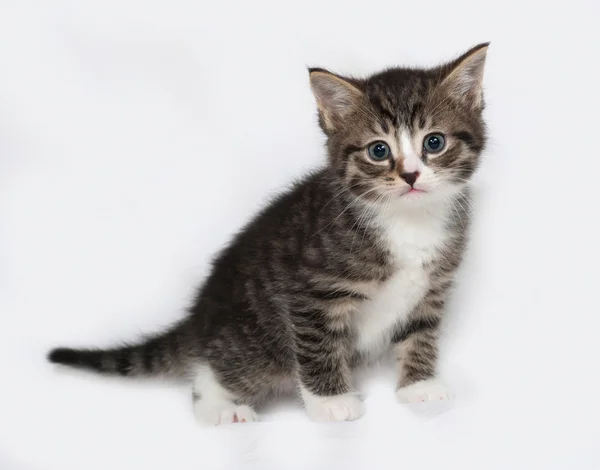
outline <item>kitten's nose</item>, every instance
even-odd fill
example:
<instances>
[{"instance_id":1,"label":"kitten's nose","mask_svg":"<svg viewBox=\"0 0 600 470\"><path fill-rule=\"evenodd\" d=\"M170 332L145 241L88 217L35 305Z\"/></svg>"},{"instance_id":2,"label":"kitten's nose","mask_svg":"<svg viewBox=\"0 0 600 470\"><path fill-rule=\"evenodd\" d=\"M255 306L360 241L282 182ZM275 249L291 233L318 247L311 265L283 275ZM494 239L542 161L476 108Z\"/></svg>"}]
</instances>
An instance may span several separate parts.
<instances>
[{"instance_id":1,"label":"kitten's nose","mask_svg":"<svg viewBox=\"0 0 600 470\"><path fill-rule=\"evenodd\" d=\"M419 172L413 172L411 173L403 173L400 175L402 179L404 179L409 185L413 186L420 174Z\"/></svg>"}]
</instances>

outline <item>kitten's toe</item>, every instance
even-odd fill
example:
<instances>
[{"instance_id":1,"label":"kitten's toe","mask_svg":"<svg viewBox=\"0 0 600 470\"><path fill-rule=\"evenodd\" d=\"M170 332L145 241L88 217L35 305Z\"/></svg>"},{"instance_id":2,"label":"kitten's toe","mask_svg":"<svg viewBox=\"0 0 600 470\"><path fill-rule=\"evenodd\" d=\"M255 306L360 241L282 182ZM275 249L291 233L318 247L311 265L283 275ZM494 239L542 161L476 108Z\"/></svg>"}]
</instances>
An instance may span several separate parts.
<instances>
[{"instance_id":1,"label":"kitten's toe","mask_svg":"<svg viewBox=\"0 0 600 470\"><path fill-rule=\"evenodd\" d=\"M397 400L401 403L419 403L437 401L451 400L453 396L448 386L438 379L429 379L427 380L419 381L404 387L398 388L396 392Z\"/></svg>"},{"instance_id":2,"label":"kitten's toe","mask_svg":"<svg viewBox=\"0 0 600 470\"><path fill-rule=\"evenodd\" d=\"M241 405L236 407L235 412L235 417L237 418L237 422L241 423L258 421L258 416L255 412L250 406L245 405Z\"/></svg>"},{"instance_id":3,"label":"kitten's toe","mask_svg":"<svg viewBox=\"0 0 600 470\"><path fill-rule=\"evenodd\" d=\"M315 421L350 421L360 418L364 413L364 404L355 394L351 393L329 397L320 397L313 395L309 398L305 397L305 401L307 412L310 418Z\"/></svg>"},{"instance_id":4,"label":"kitten's toe","mask_svg":"<svg viewBox=\"0 0 600 470\"><path fill-rule=\"evenodd\" d=\"M252 422L258 420L257 415L251 407L246 405L237 406L232 403L211 403L205 400L200 400L194 404L195 416L202 425L211 426L238 423Z\"/></svg>"}]
</instances>

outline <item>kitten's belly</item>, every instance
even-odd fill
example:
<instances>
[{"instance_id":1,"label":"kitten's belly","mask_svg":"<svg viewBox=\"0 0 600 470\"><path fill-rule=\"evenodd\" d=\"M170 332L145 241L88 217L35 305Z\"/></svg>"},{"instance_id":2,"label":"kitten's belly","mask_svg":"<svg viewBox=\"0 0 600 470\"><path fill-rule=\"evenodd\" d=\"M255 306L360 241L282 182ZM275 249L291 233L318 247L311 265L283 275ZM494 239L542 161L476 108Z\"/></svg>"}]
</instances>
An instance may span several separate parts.
<instances>
[{"instance_id":1,"label":"kitten's belly","mask_svg":"<svg viewBox=\"0 0 600 470\"><path fill-rule=\"evenodd\" d=\"M356 313L355 322L357 337L355 348L362 355L371 356L380 354L388 347L395 326L402 323L423 297L428 287L428 277L419 259L411 262L405 262L400 270L384 283L372 294L370 299L362 303Z\"/></svg>"}]
</instances>

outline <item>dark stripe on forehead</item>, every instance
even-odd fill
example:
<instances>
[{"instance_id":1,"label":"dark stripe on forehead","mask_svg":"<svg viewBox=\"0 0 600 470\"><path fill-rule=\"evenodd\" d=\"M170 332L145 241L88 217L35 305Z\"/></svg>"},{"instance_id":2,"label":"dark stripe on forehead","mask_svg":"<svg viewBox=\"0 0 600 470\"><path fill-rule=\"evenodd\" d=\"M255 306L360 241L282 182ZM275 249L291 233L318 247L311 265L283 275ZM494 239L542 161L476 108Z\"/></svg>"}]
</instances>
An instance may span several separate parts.
<instances>
[{"instance_id":1,"label":"dark stripe on forehead","mask_svg":"<svg viewBox=\"0 0 600 470\"><path fill-rule=\"evenodd\" d=\"M390 132L390 127L384 118L378 116L374 119L370 120L366 123L368 126L368 130L374 135L378 135L382 133L386 134Z\"/></svg>"},{"instance_id":2,"label":"dark stripe on forehead","mask_svg":"<svg viewBox=\"0 0 600 470\"><path fill-rule=\"evenodd\" d=\"M422 127L424 126L420 124L421 119L423 121L422 112L423 107L421 102L418 102L414 103L410 111L410 120L408 124L409 125L411 129L415 124L417 117L420 117L419 126Z\"/></svg>"},{"instance_id":3,"label":"dark stripe on forehead","mask_svg":"<svg viewBox=\"0 0 600 470\"><path fill-rule=\"evenodd\" d=\"M388 133L390 132L390 128L387 121L386 120L382 118L383 119L379 119L379 122L382 128L383 132L387 134Z\"/></svg>"},{"instance_id":4,"label":"dark stripe on forehead","mask_svg":"<svg viewBox=\"0 0 600 470\"><path fill-rule=\"evenodd\" d=\"M368 119L367 124L370 131L374 134L380 134L382 133L386 134L390 132L390 126L387 119L385 117L372 113Z\"/></svg>"},{"instance_id":5,"label":"dark stripe on forehead","mask_svg":"<svg viewBox=\"0 0 600 470\"><path fill-rule=\"evenodd\" d=\"M383 103L379 97L371 97L370 100L372 105L377 113L391 122L394 123L396 122L396 118L391 111L385 107Z\"/></svg>"}]
</instances>

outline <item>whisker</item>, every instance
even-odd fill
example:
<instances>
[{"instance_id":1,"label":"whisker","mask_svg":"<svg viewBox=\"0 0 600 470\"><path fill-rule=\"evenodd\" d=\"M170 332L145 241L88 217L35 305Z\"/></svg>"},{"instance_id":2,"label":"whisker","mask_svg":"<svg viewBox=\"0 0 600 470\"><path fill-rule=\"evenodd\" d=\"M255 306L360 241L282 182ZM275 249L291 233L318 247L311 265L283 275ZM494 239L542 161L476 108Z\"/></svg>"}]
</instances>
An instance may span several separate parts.
<instances>
[{"instance_id":1,"label":"whisker","mask_svg":"<svg viewBox=\"0 0 600 470\"><path fill-rule=\"evenodd\" d=\"M361 226L362 223L365 222L374 215L378 209L377 205L378 205L381 200L386 197L386 193L382 192L376 199L373 204L373 206L367 208L368 210L363 211L363 212L354 225L353 223L353 228L356 224L357 228L354 234L353 239L350 250L351 254L352 252L356 235ZM362 239L363 241L366 234L366 230L363 230L363 235ZM361 242L361 246L359 249L359 251L362 246L362 240Z\"/></svg>"},{"instance_id":2,"label":"whisker","mask_svg":"<svg viewBox=\"0 0 600 470\"><path fill-rule=\"evenodd\" d=\"M375 187L366 191L358 196L354 199L349 202L346 206L334 220L313 234L313 238L315 236L327 228L333 226L342 215L354 204L360 202L360 197L363 197L368 194L372 192L380 189L379 187ZM329 231L325 232L329 234Z\"/></svg>"}]
</instances>

